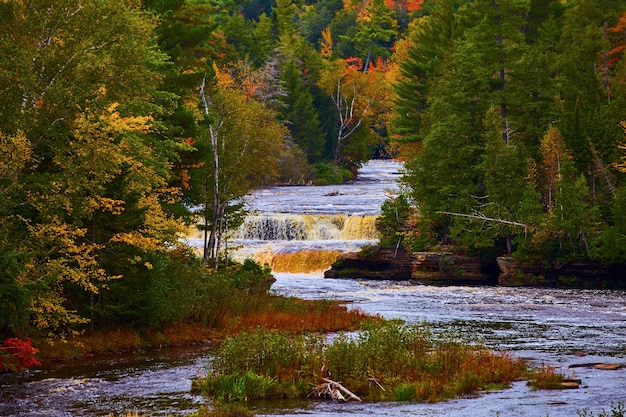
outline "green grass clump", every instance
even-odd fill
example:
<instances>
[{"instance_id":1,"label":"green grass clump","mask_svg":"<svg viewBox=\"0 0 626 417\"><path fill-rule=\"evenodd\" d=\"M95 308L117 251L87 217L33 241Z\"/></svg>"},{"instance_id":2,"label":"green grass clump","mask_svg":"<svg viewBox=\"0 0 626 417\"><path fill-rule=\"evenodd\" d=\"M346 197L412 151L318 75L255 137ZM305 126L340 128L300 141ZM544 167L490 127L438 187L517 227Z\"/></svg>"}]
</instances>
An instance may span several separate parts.
<instances>
[{"instance_id":1,"label":"green grass clump","mask_svg":"<svg viewBox=\"0 0 626 417\"><path fill-rule=\"evenodd\" d=\"M408 325L380 320L365 323L359 332L352 334L340 334L329 343L322 335L307 334L292 336L263 328L250 332L243 332L225 341L216 352L211 374L194 381L194 387L212 397L225 400L241 400L306 397L327 380L336 381L363 399L376 401L395 400L439 401L494 386L501 387L524 376L527 369L525 362L505 354L496 353L474 346L450 336L434 336L429 327L423 324Z\"/></svg>"}]
</instances>

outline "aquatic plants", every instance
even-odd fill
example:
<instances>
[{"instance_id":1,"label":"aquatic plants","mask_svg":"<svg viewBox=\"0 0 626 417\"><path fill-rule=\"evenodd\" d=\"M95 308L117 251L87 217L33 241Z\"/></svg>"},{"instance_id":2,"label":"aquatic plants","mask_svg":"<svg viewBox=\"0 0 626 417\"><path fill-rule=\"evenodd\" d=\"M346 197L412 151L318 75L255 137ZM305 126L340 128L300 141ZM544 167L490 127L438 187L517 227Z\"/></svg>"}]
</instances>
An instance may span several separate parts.
<instances>
[{"instance_id":1,"label":"aquatic plants","mask_svg":"<svg viewBox=\"0 0 626 417\"><path fill-rule=\"evenodd\" d=\"M535 370L528 380L528 384L534 389L561 389L564 379L563 375L558 372L556 368L547 364L542 364L539 368L535 369Z\"/></svg>"},{"instance_id":2,"label":"aquatic plants","mask_svg":"<svg viewBox=\"0 0 626 417\"><path fill-rule=\"evenodd\" d=\"M505 353L495 353L449 336L436 336L426 324L407 325L391 321L369 321L357 333L343 333L331 340L317 334L303 334L293 337L280 332L260 327L250 332L242 332L225 341L216 352L210 373L194 381L194 388L213 398L239 400L305 397L323 392L315 388L327 383L337 381L361 399L378 401L397 400L438 401L486 388L505 385L524 376L527 371L526 363Z\"/></svg>"},{"instance_id":3,"label":"aquatic plants","mask_svg":"<svg viewBox=\"0 0 626 417\"><path fill-rule=\"evenodd\" d=\"M590 411L585 408L577 412L577 417L624 417L626 414L626 410L624 401L618 401L617 403L611 402L611 410L607 411L604 409L596 415L591 411Z\"/></svg>"}]
</instances>

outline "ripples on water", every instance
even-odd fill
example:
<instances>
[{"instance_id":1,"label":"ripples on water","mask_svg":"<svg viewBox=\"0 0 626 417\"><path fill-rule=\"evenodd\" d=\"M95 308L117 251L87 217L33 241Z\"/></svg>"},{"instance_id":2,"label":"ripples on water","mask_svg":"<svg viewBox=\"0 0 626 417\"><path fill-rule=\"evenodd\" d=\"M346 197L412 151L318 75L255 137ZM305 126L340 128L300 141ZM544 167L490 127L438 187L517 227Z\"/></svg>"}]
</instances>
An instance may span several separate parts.
<instances>
[{"instance_id":1,"label":"ripples on water","mask_svg":"<svg viewBox=\"0 0 626 417\"><path fill-rule=\"evenodd\" d=\"M594 362L626 362L626 305L623 291L605 291L456 286L450 287L423 286L405 282L343 280L325 279L319 274L277 274L273 291L307 299L330 298L346 301L351 307L389 318L399 318L411 322L427 321L436 332L455 332L495 350L508 351L539 364L546 363L559 367L570 377L569 365ZM68 362L18 375L0 375L0 416L102 416L136 410L151 415L186 415L204 402L203 398L190 394L191 380L198 372L205 372L209 362L207 350L192 349L166 351ZM436 404L390 403L336 403L320 401L255 403L253 407L259 415L369 416L521 417L576 417L578 411L585 407L597 415L602 408L609 409L612 402L626 400L626 370L604 371L576 367L574 376L583 380L581 389L533 392L521 381L509 389ZM250 202L259 213L342 214L375 215L387 193L396 191L400 165L389 161L375 161L363 170L360 180L350 185L319 187L276 187L259 191L250 197ZM354 250L371 241L354 240L290 241L271 242L263 239L246 244L261 252L327 249ZM581 351L588 356L575 356Z\"/></svg>"},{"instance_id":2,"label":"ripples on water","mask_svg":"<svg viewBox=\"0 0 626 417\"><path fill-rule=\"evenodd\" d=\"M407 282L343 280L325 279L315 274L277 274L277 281L273 287L276 292L310 299L331 298L347 301L351 307L373 314L379 314L387 318L399 318L411 322L428 322L435 332L453 332L497 351L510 351L539 365L545 363L559 367L564 374L584 380L581 388L575 390L531 391L524 382L515 383L511 389L489 393L471 398L429 405L421 404L319 404L305 412L322 415L387 416L415 415L420 416L465 416L488 417L503 416L572 417L585 407L596 414L603 408L610 409L611 402L626 401L626 369L614 371L603 371L585 367L568 368L572 365L599 362L626 364L626 301L623 291L452 286L446 287L417 285ZM302 410L287 415L306 413Z\"/></svg>"}]
</instances>

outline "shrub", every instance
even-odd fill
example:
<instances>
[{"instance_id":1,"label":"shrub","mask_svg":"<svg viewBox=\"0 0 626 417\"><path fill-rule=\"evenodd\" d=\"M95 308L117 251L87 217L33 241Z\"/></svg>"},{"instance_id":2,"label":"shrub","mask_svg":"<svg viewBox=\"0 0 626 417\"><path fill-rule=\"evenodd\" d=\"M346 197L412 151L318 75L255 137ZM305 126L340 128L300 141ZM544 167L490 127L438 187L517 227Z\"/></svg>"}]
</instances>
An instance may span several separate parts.
<instances>
[{"instance_id":1,"label":"shrub","mask_svg":"<svg viewBox=\"0 0 626 417\"><path fill-rule=\"evenodd\" d=\"M557 372L557 368L543 363L540 368L531 370L529 374L528 384L534 389L563 389L563 375Z\"/></svg>"},{"instance_id":2,"label":"shrub","mask_svg":"<svg viewBox=\"0 0 626 417\"><path fill-rule=\"evenodd\" d=\"M243 332L225 341L215 354L212 371L207 377L196 380L194 386L211 396L227 399L280 398L308 395L312 387L320 387L328 379L340 381L342 385L363 398L381 400L394 399L405 400L436 401L457 396L489 386L510 382L522 376L526 370L525 363L506 354L497 354L448 337L435 338L426 324L404 325L396 322L366 321L358 333L340 334L329 343L320 336L304 335L293 337L278 332L260 328L250 332ZM259 389L257 379L272 383ZM241 379L249 372L254 375ZM257 387L248 391L247 386Z\"/></svg>"},{"instance_id":3,"label":"shrub","mask_svg":"<svg viewBox=\"0 0 626 417\"><path fill-rule=\"evenodd\" d=\"M23 340L15 338L9 338L4 341L0 347L0 371L20 371L26 368L41 365L34 357L38 350L32 346L30 338Z\"/></svg>"},{"instance_id":4,"label":"shrub","mask_svg":"<svg viewBox=\"0 0 626 417\"><path fill-rule=\"evenodd\" d=\"M315 172L315 181L314 181L316 185L321 185L340 184L346 180L352 178L352 173L348 169L328 163L319 163L314 166Z\"/></svg>"}]
</instances>

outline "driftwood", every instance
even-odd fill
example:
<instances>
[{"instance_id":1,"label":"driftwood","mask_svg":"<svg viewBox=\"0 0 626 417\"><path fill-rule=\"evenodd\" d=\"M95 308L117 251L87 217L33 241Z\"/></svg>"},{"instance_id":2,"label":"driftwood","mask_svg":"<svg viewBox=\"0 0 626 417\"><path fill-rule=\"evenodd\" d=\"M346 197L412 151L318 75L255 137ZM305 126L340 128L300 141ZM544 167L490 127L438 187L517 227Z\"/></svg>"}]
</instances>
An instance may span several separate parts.
<instances>
[{"instance_id":1,"label":"driftwood","mask_svg":"<svg viewBox=\"0 0 626 417\"><path fill-rule=\"evenodd\" d=\"M368 380L371 383L373 383L377 385L378 387L384 391L386 391L386 390L375 377L369 377Z\"/></svg>"},{"instance_id":2,"label":"driftwood","mask_svg":"<svg viewBox=\"0 0 626 417\"><path fill-rule=\"evenodd\" d=\"M309 395L309 397L316 395L319 397L329 397L336 401L349 401L350 398L358 401L362 401L358 396L346 388L340 383L327 378L323 378L324 383L315 386Z\"/></svg>"}]
</instances>

